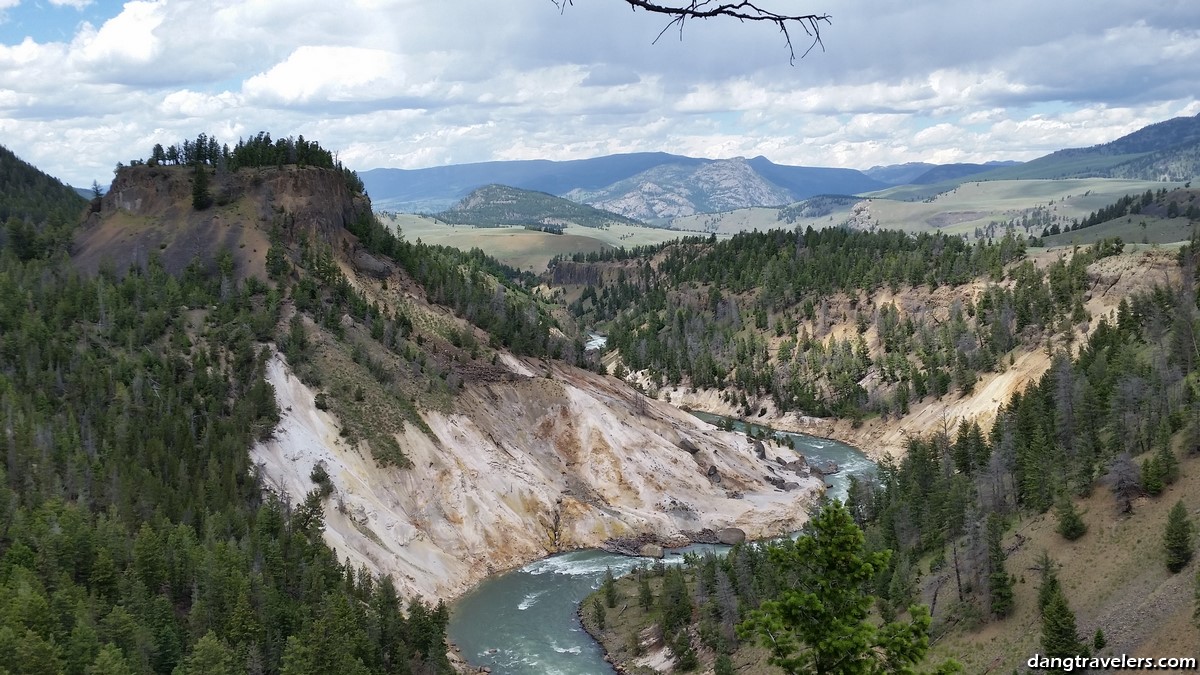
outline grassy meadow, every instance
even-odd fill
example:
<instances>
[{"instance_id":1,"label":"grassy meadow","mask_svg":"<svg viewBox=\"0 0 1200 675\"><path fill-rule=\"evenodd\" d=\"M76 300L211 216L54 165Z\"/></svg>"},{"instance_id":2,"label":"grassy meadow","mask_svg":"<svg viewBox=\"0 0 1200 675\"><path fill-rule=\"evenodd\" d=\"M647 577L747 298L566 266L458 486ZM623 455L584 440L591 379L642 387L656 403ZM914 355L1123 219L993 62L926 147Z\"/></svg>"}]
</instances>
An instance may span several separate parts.
<instances>
[{"instance_id":1,"label":"grassy meadow","mask_svg":"<svg viewBox=\"0 0 1200 675\"><path fill-rule=\"evenodd\" d=\"M382 220L410 241L420 240L428 244L449 246L466 250L478 247L505 264L521 269L539 273L545 270L549 260L558 255L568 255L578 252L588 253L613 248L656 244L694 234L672 230L628 225L612 225L603 229L569 225L561 236L517 227L479 228L461 225L450 225L427 217L410 214L379 214Z\"/></svg>"}]
</instances>

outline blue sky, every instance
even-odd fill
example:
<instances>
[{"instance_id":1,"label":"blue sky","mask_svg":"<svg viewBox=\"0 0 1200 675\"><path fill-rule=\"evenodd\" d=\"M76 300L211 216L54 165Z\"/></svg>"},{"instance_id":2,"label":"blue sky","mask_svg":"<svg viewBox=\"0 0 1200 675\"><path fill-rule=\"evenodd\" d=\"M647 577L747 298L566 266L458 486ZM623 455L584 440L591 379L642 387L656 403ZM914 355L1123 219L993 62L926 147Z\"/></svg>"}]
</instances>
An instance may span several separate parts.
<instances>
[{"instance_id":1,"label":"blue sky","mask_svg":"<svg viewBox=\"0 0 1200 675\"><path fill-rule=\"evenodd\" d=\"M8 7L0 11L0 44L15 44L27 37L39 42L70 41L76 32L80 23L86 21L95 24L100 24L120 13L124 3L107 0L60 0L56 3L49 0L39 0L35 2L16 2L0 0L0 7Z\"/></svg>"},{"instance_id":2,"label":"blue sky","mask_svg":"<svg viewBox=\"0 0 1200 675\"><path fill-rule=\"evenodd\" d=\"M859 168L914 161L946 162L1030 159L1057 149L1102 143L1156 121L1200 112L1200 4L1192 0L1106 1L1101 12L1092 1L868 0L764 0L764 4L830 13L834 21L824 29L824 47L790 66L783 40L771 27L724 21L697 22L652 44L663 19L632 10L621 0L577 0L561 14L549 0L308 0L198 1L0 0L0 144L75 186L110 181L114 164L146 155L155 142L170 143L204 132L229 142L261 130L318 139L354 168L415 167L503 159L571 159L619 152L660 151L708 157L765 156L779 163Z\"/></svg>"}]
</instances>

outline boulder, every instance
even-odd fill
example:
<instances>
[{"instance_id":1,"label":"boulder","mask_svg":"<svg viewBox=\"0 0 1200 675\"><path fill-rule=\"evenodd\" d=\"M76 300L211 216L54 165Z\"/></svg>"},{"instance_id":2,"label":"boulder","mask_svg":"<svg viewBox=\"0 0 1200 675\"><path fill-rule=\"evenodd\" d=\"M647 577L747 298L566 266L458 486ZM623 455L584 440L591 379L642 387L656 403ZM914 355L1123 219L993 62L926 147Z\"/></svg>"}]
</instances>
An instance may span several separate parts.
<instances>
[{"instance_id":1,"label":"boulder","mask_svg":"<svg viewBox=\"0 0 1200 675\"><path fill-rule=\"evenodd\" d=\"M802 458L797 460L793 460L784 464L784 468L793 472L801 476L806 476L810 475L810 469L806 461Z\"/></svg>"},{"instance_id":2,"label":"boulder","mask_svg":"<svg viewBox=\"0 0 1200 675\"><path fill-rule=\"evenodd\" d=\"M714 484L720 484L722 479L720 473L715 465L711 465L707 471L707 476L710 481Z\"/></svg>"},{"instance_id":3,"label":"boulder","mask_svg":"<svg viewBox=\"0 0 1200 675\"><path fill-rule=\"evenodd\" d=\"M681 436L677 444L680 448L685 450L693 455L699 452L700 448L689 438L685 436Z\"/></svg>"},{"instance_id":4,"label":"boulder","mask_svg":"<svg viewBox=\"0 0 1200 675\"><path fill-rule=\"evenodd\" d=\"M766 449L764 444L760 441L755 440L754 445L754 449L756 456L760 459L766 459Z\"/></svg>"},{"instance_id":5,"label":"boulder","mask_svg":"<svg viewBox=\"0 0 1200 675\"><path fill-rule=\"evenodd\" d=\"M746 541L746 534L744 530L734 527L719 529L716 534L720 543L727 545L735 545Z\"/></svg>"},{"instance_id":6,"label":"boulder","mask_svg":"<svg viewBox=\"0 0 1200 675\"><path fill-rule=\"evenodd\" d=\"M646 543L639 550L639 555L643 557L648 557L660 559L664 557L664 549L661 545Z\"/></svg>"},{"instance_id":7,"label":"boulder","mask_svg":"<svg viewBox=\"0 0 1200 675\"><path fill-rule=\"evenodd\" d=\"M839 466L834 461L825 461L810 465L813 472L823 475L829 475L838 473L840 470Z\"/></svg>"},{"instance_id":8,"label":"boulder","mask_svg":"<svg viewBox=\"0 0 1200 675\"><path fill-rule=\"evenodd\" d=\"M358 250L354 256L353 260L353 264L356 270L361 273L376 278L382 279L390 276L391 270L387 264L373 255L363 250Z\"/></svg>"}]
</instances>

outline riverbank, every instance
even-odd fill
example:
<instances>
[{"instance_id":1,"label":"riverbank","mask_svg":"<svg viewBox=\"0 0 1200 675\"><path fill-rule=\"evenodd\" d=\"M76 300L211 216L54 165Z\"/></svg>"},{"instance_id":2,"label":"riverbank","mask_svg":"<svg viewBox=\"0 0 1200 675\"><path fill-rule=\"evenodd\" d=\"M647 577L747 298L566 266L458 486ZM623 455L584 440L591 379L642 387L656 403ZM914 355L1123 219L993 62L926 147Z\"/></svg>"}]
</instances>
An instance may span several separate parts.
<instances>
[{"instance_id":1,"label":"riverbank","mask_svg":"<svg viewBox=\"0 0 1200 675\"><path fill-rule=\"evenodd\" d=\"M541 675L549 671L573 675L610 675L613 671L604 660L604 652L579 621L579 602L599 586L609 568L618 577L644 565L653 565L655 560L591 550L553 556L486 579L452 607L449 638L461 648L461 655L477 667L490 667L495 675ZM776 458L783 459L794 450L817 464L832 462L842 466L842 471L832 477L835 490L843 490L850 475L861 475L874 469L874 464L855 448L817 438L793 436L781 433L781 443L794 443L792 447L769 443L765 445L770 464L781 468ZM683 552L726 551L728 546L717 544L700 544L666 552L662 562L667 566L683 563ZM688 532L688 539L731 543L743 533L712 529ZM647 537L629 539L613 549L629 553L651 542ZM749 537L760 540L793 531L797 528ZM781 496L796 494L778 491Z\"/></svg>"}]
</instances>

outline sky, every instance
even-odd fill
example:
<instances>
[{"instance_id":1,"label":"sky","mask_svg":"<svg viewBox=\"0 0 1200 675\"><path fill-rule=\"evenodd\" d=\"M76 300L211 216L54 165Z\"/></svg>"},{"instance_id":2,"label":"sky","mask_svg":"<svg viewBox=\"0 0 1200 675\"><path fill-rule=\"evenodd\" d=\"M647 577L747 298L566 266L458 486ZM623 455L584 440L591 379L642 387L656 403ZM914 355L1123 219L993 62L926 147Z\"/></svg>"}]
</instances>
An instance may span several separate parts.
<instances>
[{"instance_id":1,"label":"sky","mask_svg":"<svg viewBox=\"0 0 1200 675\"><path fill-rule=\"evenodd\" d=\"M765 156L780 164L858 168L918 161L940 163L1031 159L1062 148L1104 143L1155 122L1200 111L1200 3L1193 0L761 0L765 8L830 14L820 45L792 65L783 38L772 26L723 20L695 21L654 41L666 24L662 17L634 11L622 0L578 0L561 10L550 0L134 0L0 0L0 144L73 186L108 185L116 163L147 157L154 143L172 144L203 132L231 144L258 131L317 140L353 169L414 168L491 160L583 158L624 152L655 151L714 158ZM793 30L798 54L809 45Z\"/></svg>"}]
</instances>

